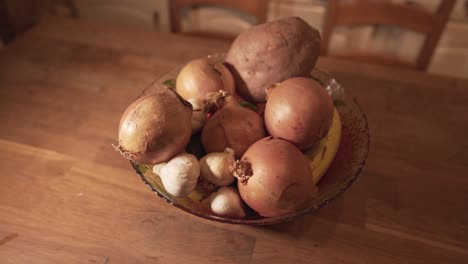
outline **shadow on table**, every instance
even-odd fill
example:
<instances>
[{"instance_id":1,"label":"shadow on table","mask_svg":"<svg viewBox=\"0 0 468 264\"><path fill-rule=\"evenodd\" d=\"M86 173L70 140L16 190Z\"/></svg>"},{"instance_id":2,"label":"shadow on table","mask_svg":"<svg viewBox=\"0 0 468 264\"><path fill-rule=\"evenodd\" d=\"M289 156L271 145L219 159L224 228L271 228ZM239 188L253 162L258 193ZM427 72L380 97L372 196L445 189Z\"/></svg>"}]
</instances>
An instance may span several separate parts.
<instances>
[{"instance_id":1,"label":"shadow on table","mask_svg":"<svg viewBox=\"0 0 468 264\"><path fill-rule=\"evenodd\" d=\"M337 222L340 220L344 205L344 195L341 195L327 205L316 212L310 213L291 221L269 226L265 226L264 229L268 232L280 233L291 237L300 239L304 237L307 237L314 241L316 246L323 244L334 234Z\"/></svg>"}]
</instances>

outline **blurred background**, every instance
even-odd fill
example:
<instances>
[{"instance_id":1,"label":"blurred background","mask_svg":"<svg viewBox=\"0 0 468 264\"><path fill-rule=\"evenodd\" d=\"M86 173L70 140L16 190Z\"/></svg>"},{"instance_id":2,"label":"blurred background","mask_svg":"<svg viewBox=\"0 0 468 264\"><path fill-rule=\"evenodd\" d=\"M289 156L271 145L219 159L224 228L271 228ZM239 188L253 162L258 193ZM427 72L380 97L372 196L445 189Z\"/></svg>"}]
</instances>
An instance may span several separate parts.
<instances>
[{"instance_id":1,"label":"blurred background","mask_svg":"<svg viewBox=\"0 0 468 264\"><path fill-rule=\"evenodd\" d=\"M180 18L180 27L175 29L171 7L175 2L168 0L0 0L0 30L2 38L1 46L5 46L37 23L45 16L59 16L130 28L169 32L184 32L215 31L234 35L259 22L257 17L237 11L232 8L221 5L198 5L182 11ZM371 24L367 25L339 26L333 30L328 47L328 52L347 50L356 51L381 52L393 57L410 62L416 60L424 44L426 36L420 33L394 26ZM456 0L440 34L440 39L431 54L431 58L426 70L433 73L458 77L468 78L468 0ZM330 1L322 0L270 0L265 2L265 8L259 7L257 11L264 13L266 21L292 16L300 16L311 25L323 32L326 22ZM392 0L387 2L416 8L437 15L442 0ZM337 2L345 2L353 0L345 0Z\"/></svg>"}]
</instances>

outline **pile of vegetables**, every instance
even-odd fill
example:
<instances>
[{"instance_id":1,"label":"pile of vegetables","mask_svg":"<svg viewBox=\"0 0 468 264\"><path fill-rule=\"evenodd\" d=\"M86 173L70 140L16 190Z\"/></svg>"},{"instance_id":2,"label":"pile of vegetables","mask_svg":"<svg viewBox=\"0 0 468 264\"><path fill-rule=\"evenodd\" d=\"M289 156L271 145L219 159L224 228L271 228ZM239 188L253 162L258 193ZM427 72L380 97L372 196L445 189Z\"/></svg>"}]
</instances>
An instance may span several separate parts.
<instances>
[{"instance_id":1,"label":"pile of vegetables","mask_svg":"<svg viewBox=\"0 0 468 264\"><path fill-rule=\"evenodd\" d=\"M330 97L322 85L309 77L320 52L320 33L298 17L291 17L256 26L239 35L233 43L223 63L212 63L205 59L193 60L186 64L178 74L174 87L166 87L151 95L140 98L129 106L120 120L118 150L127 158L136 162L154 165L153 171L160 177L167 192L175 197L188 196L200 183L208 183L216 188L202 202L213 214L234 218L243 218L252 210L264 217L274 217L288 214L311 206L318 193L317 182L328 167L314 160L324 157L324 143L331 130L338 131L340 127L339 117ZM206 155L198 157L184 151L192 137L199 137ZM327 154L328 166L336 148ZM264 111L254 111L251 106L263 106Z\"/></svg>"}]
</instances>

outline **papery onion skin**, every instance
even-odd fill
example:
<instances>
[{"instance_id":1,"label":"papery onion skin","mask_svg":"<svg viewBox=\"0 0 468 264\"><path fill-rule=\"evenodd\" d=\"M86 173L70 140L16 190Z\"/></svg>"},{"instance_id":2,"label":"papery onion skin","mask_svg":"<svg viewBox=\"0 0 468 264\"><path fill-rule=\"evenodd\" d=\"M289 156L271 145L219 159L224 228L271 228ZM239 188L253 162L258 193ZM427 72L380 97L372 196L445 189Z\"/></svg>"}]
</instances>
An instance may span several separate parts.
<instances>
[{"instance_id":1,"label":"papery onion skin","mask_svg":"<svg viewBox=\"0 0 468 264\"><path fill-rule=\"evenodd\" d=\"M320 83L312 79L303 77L295 77L287 80L267 90L267 101L265 109L265 124L270 135L276 138L281 138L291 142L301 149L304 150L311 147L326 135L331 125L333 117L333 103L330 96Z\"/></svg>"},{"instance_id":2,"label":"papery onion skin","mask_svg":"<svg viewBox=\"0 0 468 264\"><path fill-rule=\"evenodd\" d=\"M242 157L241 161L251 165L250 177L244 183L238 180L238 186L239 192L244 202L261 215L265 217L274 217L289 214L305 208L311 205L317 194L317 187L313 184L312 174L309 162L299 149L292 144L282 139L275 139L271 137L267 137L258 141L249 148ZM240 176L234 171L232 172L237 176Z\"/></svg>"},{"instance_id":3,"label":"papery onion skin","mask_svg":"<svg viewBox=\"0 0 468 264\"><path fill-rule=\"evenodd\" d=\"M208 60L203 58L204 59L198 59L191 61L182 68L177 77L176 82L176 90L184 99L188 100L194 98L201 99L203 100L208 93L218 92L220 90L224 90L232 94L235 92L235 85L233 77L230 71L221 63L210 64Z\"/></svg>"},{"instance_id":4,"label":"papery onion skin","mask_svg":"<svg viewBox=\"0 0 468 264\"><path fill-rule=\"evenodd\" d=\"M213 114L207 121L202 131L202 145L207 153L216 152L223 152L227 147L232 148L235 152L236 157L240 157L248 147L258 140L266 136L263 119L255 112L247 108L240 106L236 100L231 95L225 99L226 101L224 106Z\"/></svg>"},{"instance_id":5,"label":"papery onion skin","mask_svg":"<svg viewBox=\"0 0 468 264\"><path fill-rule=\"evenodd\" d=\"M122 116L119 127L119 144L118 148L124 156L131 160L146 164L155 164L163 162L182 152L190 140L191 134L191 124L192 106L177 94L172 88L164 87L155 94L140 98L131 104L126 110Z\"/></svg>"}]
</instances>

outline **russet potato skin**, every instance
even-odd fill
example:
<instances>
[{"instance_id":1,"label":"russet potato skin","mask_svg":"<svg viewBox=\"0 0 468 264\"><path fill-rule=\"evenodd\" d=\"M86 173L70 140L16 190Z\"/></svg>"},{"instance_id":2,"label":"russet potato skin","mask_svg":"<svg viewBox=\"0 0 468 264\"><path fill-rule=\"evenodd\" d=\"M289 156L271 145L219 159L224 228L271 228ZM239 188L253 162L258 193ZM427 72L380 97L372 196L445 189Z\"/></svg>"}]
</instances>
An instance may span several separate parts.
<instances>
[{"instance_id":1,"label":"russet potato skin","mask_svg":"<svg viewBox=\"0 0 468 264\"><path fill-rule=\"evenodd\" d=\"M253 173L245 185L238 180L238 186L239 192L243 200L253 209L261 215L265 217L272 217L284 215L303 209L311 205L317 194L317 188L313 182L312 174L308 159L302 153L299 149L290 143L284 140L267 137L253 144L245 153L241 161L250 162Z\"/></svg>"},{"instance_id":2,"label":"russet potato skin","mask_svg":"<svg viewBox=\"0 0 468 264\"><path fill-rule=\"evenodd\" d=\"M301 77L293 77L268 90L267 94L268 99L265 109L265 124L270 135L276 138L282 138L294 144L298 147L303 150L307 149L313 146L325 136L328 132L332 123L334 107L330 96L320 83L309 78Z\"/></svg>"},{"instance_id":3,"label":"russet potato skin","mask_svg":"<svg viewBox=\"0 0 468 264\"><path fill-rule=\"evenodd\" d=\"M226 56L225 62L233 74L236 82L236 89L239 94L246 99L258 103L265 102L265 89L274 84L295 76L307 76L314 67L320 52L320 33L309 25L303 20L297 17L287 18L255 26L240 34L235 40Z\"/></svg>"}]
</instances>

